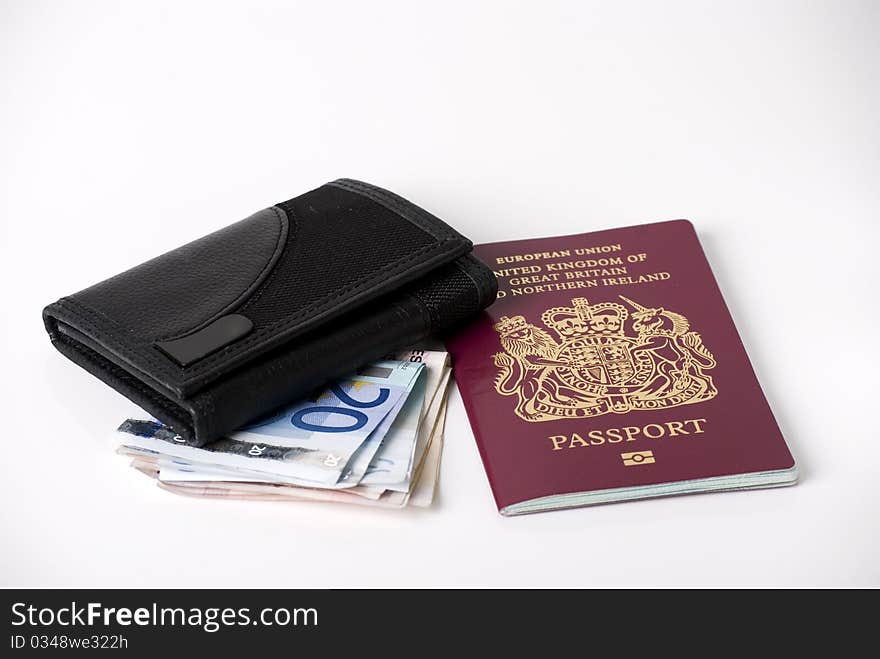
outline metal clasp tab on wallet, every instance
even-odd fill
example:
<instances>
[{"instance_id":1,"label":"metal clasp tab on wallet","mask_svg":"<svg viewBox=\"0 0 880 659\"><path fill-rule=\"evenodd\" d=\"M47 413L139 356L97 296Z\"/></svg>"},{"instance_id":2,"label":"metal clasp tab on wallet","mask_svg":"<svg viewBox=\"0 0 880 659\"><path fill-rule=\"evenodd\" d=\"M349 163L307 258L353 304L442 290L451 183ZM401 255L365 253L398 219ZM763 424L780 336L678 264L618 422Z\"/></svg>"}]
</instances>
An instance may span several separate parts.
<instances>
[{"instance_id":1,"label":"metal clasp tab on wallet","mask_svg":"<svg viewBox=\"0 0 880 659\"><path fill-rule=\"evenodd\" d=\"M250 333L254 327L251 320L241 314L230 314L217 319L198 331L183 337L172 340L156 342L155 346L182 366L186 367L191 364Z\"/></svg>"}]
</instances>

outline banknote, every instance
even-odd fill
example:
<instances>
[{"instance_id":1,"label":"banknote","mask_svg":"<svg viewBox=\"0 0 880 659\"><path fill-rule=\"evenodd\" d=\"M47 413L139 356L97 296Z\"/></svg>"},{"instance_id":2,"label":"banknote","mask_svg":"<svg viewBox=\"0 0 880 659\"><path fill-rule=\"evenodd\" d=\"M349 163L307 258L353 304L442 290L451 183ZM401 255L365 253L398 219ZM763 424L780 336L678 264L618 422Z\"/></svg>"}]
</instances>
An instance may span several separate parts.
<instances>
[{"instance_id":1,"label":"banknote","mask_svg":"<svg viewBox=\"0 0 880 659\"><path fill-rule=\"evenodd\" d=\"M429 426L426 431L419 430L432 423L437 413L436 406L432 407L438 391L442 389L441 382L448 370L449 356L445 351L413 350L398 355L398 359L406 359L423 363L427 369L426 386L426 393L421 406L421 414L416 422L414 406L404 410L399 421L385 437L381 445L361 482L369 485L398 484L408 481L411 474L417 444L430 430Z\"/></svg>"},{"instance_id":2,"label":"banknote","mask_svg":"<svg viewBox=\"0 0 880 659\"><path fill-rule=\"evenodd\" d=\"M404 407L395 417L393 411L382 423L386 425L393 420L386 433L381 426L361 447L338 482L330 486L339 489L360 485L359 494L371 496L384 490L383 483L390 484L404 492L408 488L417 442L423 443L435 421L438 411L439 391L448 379L448 356L446 352L413 349L400 352L394 355L396 361L404 361L423 365L426 372L418 380L407 398L397 404ZM303 484L301 480L278 474L250 473L241 468L234 470L219 466L174 457L160 462L160 479L164 482L202 482L219 481L242 482L284 482L290 484ZM368 374L363 368L358 377L369 378ZM430 407L424 403L428 400L432 401Z\"/></svg>"},{"instance_id":3,"label":"banknote","mask_svg":"<svg viewBox=\"0 0 880 659\"><path fill-rule=\"evenodd\" d=\"M425 396L423 391L421 399L409 399L397 419L383 439L379 449L361 475L360 483L364 485L383 485L387 478L382 477L389 473L398 472L400 477L408 478L417 441L420 427L424 418L421 411Z\"/></svg>"},{"instance_id":4,"label":"banknote","mask_svg":"<svg viewBox=\"0 0 880 659\"><path fill-rule=\"evenodd\" d=\"M436 427L428 448L424 455L424 459L414 479L414 485L409 494L408 505L419 507L429 507L433 501L439 477L444 437L446 414L446 407L445 402L438 418Z\"/></svg>"},{"instance_id":5,"label":"banknote","mask_svg":"<svg viewBox=\"0 0 880 659\"><path fill-rule=\"evenodd\" d=\"M369 464L369 471L364 475L370 457L372 438L365 443L365 447L352 461L356 465L344 474L341 481L332 487L339 489L360 485L360 490L371 494L375 491L382 492L387 484L401 491L407 491L410 479L417 441L424 443L434 424L438 413L442 396L436 397L429 413L420 419L421 394L418 390L422 385L418 384L391 426L382 443L382 456L378 452ZM221 481L244 482L271 482L297 484L297 480L278 475L229 469L210 464L164 457L159 460L160 478L163 482L202 482ZM386 450L385 443L390 441L390 450ZM440 381L446 383L448 376Z\"/></svg>"},{"instance_id":6,"label":"banknote","mask_svg":"<svg viewBox=\"0 0 880 659\"><path fill-rule=\"evenodd\" d=\"M422 371L408 396L400 399L395 407L357 451L336 486L338 488L350 487L360 484L376 458L379 451L389 444L415 445L421 418L420 414L426 394L425 383L427 368L422 364Z\"/></svg>"},{"instance_id":7,"label":"banknote","mask_svg":"<svg viewBox=\"0 0 880 659\"><path fill-rule=\"evenodd\" d=\"M151 477L169 485L223 487L227 489L236 489L243 485L249 491L281 493L292 493L305 490L325 492L334 491L324 488L314 488L295 485L282 482L269 482L257 475L244 475L234 470L222 470L211 465L201 465L190 463L129 447L117 448L117 453L131 457L130 466ZM358 486L343 490L347 493L376 501L385 491L381 489Z\"/></svg>"},{"instance_id":8,"label":"banknote","mask_svg":"<svg viewBox=\"0 0 880 659\"><path fill-rule=\"evenodd\" d=\"M448 400L449 388L452 381L452 369L447 367L444 371L440 389L438 393L438 405L437 412L433 418L434 427L431 428L431 433L422 440L417 443L414 458L414 465L421 465L424 461L428 450L433 439L438 436L442 439L444 425L445 423L445 412ZM439 432L436 427L439 426ZM440 418L442 414L442 421Z\"/></svg>"},{"instance_id":9,"label":"banknote","mask_svg":"<svg viewBox=\"0 0 880 659\"><path fill-rule=\"evenodd\" d=\"M444 403L423 463L416 471L413 493L387 491L376 497L365 497L354 494L358 488L343 490L304 487L275 483L226 482L222 481L206 482L172 482L158 481L159 487L173 493L187 497L257 501L302 501L344 503L391 508L399 508L409 505L423 507L430 505L436 486L439 470L431 465L439 466L439 455L442 448L442 437L445 415ZM153 479L158 479L157 457L144 454L132 460L132 467Z\"/></svg>"},{"instance_id":10,"label":"banknote","mask_svg":"<svg viewBox=\"0 0 880 659\"><path fill-rule=\"evenodd\" d=\"M160 482L158 486L172 493L192 497L271 501L319 501L362 504L366 502L355 499L366 499L381 507L398 508L406 506L427 507L432 502L439 475L439 467L442 450L446 408L446 391L442 395L443 403L422 463L416 467L413 477L413 489L409 492L374 492L372 496L365 496L360 492L368 488L357 487L346 490L332 490L317 488L308 488L278 483L252 482L230 482L218 480L176 482L172 479ZM153 454L120 446L117 452L134 458L131 463L132 467L153 479L157 479L159 475L157 463L164 459Z\"/></svg>"},{"instance_id":11,"label":"banknote","mask_svg":"<svg viewBox=\"0 0 880 659\"><path fill-rule=\"evenodd\" d=\"M191 482L208 484L213 482L273 484L296 486L297 480L274 474L270 475L265 473L221 467L213 464L203 463L168 456L146 449L122 445L116 449L116 453L133 458L132 466L136 467L148 464L156 471L156 477L164 482L175 483ZM345 491L376 500L384 492L384 488L376 488L358 485Z\"/></svg>"},{"instance_id":12,"label":"banknote","mask_svg":"<svg viewBox=\"0 0 880 659\"><path fill-rule=\"evenodd\" d=\"M449 367L449 354L444 350L438 349L408 349L399 352L387 358L399 361L406 361L424 364L427 372L426 377L426 396L422 408L422 416L426 414L436 394L440 388L440 380L443 374L443 369Z\"/></svg>"},{"instance_id":13,"label":"banknote","mask_svg":"<svg viewBox=\"0 0 880 659\"><path fill-rule=\"evenodd\" d=\"M281 501L321 501L359 504L363 503L376 502L383 498L381 490L373 496L359 496L358 488L343 490L336 490L321 488L311 488L275 483L226 482L222 481L194 481L172 482L158 481L159 487L173 493L186 496L202 498L222 498L246 500ZM123 449L120 453L138 456L131 461L131 468L157 481L160 473L156 456ZM382 506L388 507L390 502L386 501ZM398 507L398 503L394 503L391 507Z\"/></svg>"},{"instance_id":14,"label":"banknote","mask_svg":"<svg viewBox=\"0 0 880 659\"><path fill-rule=\"evenodd\" d=\"M388 445L380 450L361 481L363 485L384 488L390 490L405 492L409 490L414 466L420 461L427 442L431 435L444 400L444 392L449 379L450 368L439 368L438 389L439 395L436 391L431 406L423 418L414 441L407 443L392 441L396 438L388 436Z\"/></svg>"},{"instance_id":15,"label":"banknote","mask_svg":"<svg viewBox=\"0 0 880 659\"><path fill-rule=\"evenodd\" d=\"M448 395L448 385L451 379L445 378L442 390L439 394L437 418L432 425L431 431L414 465L414 469L410 484L406 491L390 489L386 490L380 498L386 504L401 507L409 505L420 507L427 507L432 503L439 474L440 458L442 453Z\"/></svg>"},{"instance_id":16,"label":"banknote","mask_svg":"<svg viewBox=\"0 0 880 659\"><path fill-rule=\"evenodd\" d=\"M152 433L159 442L142 441L135 445L121 446L116 451L133 457L131 467L155 480L162 489L184 496L262 501L324 501L394 508L431 505L436 487L442 450L446 403L450 373L447 354L441 350L414 349L396 353L393 360L422 366L419 373L408 384L409 390L401 395L386 414L339 468L336 482L315 481L294 475L266 470L264 463L253 469L242 459L233 464L217 460L216 452L180 447L169 430L154 422L129 422L156 425L129 428L149 437ZM290 429L278 424L284 419L282 412L295 413L297 404L253 423L228 439L259 445L291 441ZM388 383L388 374L376 370L374 364L362 369L348 380L365 380L355 389L365 391L369 379L378 377L380 386ZM299 416L299 420L318 425L318 415L313 410ZM307 402L314 407L327 400L327 391ZM251 437L244 433L262 434L261 438ZM271 433L271 443L262 438ZM242 458L242 451L230 456Z\"/></svg>"},{"instance_id":17,"label":"banknote","mask_svg":"<svg viewBox=\"0 0 880 659\"><path fill-rule=\"evenodd\" d=\"M384 498L372 500L354 496L343 490L314 490L310 493L305 487L306 493L296 495L282 496L206 485L184 484L177 484L158 482L160 488L179 495L200 498L219 498L246 501L282 502L299 501L319 501L391 508L398 508L402 506L401 501Z\"/></svg>"},{"instance_id":18,"label":"banknote","mask_svg":"<svg viewBox=\"0 0 880 659\"><path fill-rule=\"evenodd\" d=\"M310 400L301 401L281 409L227 437L199 448L182 445L173 431L154 420L127 420L118 429L124 444L188 461L207 463L226 468L285 476L302 485L332 487L340 481L353 457L376 429L386 432L391 423L381 424L413 390L425 366L417 362L383 360L372 364L354 376L335 383ZM376 449L382 444L379 436L375 445Z\"/></svg>"},{"instance_id":19,"label":"banknote","mask_svg":"<svg viewBox=\"0 0 880 659\"><path fill-rule=\"evenodd\" d=\"M432 503L438 482L446 413L448 388L440 393L439 415L435 423L421 462L415 466L412 488L410 492L385 491L365 498L370 502L356 500L350 496L363 488L354 488L347 490L333 490L267 483L226 482L221 481L181 482L164 481L160 483L160 487L174 493L192 497L274 501L318 501L375 505L387 508L400 508L405 506L426 507ZM146 458L137 458L133 461L132 466L155 479L158 475L154 457Z\"/></svg>"}]
</instances>

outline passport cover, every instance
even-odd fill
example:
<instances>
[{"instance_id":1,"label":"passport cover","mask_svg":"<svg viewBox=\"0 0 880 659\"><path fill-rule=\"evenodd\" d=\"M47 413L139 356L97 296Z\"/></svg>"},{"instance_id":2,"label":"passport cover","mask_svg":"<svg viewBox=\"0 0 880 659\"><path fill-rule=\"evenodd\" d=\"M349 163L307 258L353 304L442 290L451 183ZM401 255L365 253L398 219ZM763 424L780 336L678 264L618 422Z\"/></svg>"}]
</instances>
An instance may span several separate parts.
<instances>
[{"instance_id":1,"label":"passport cover","mask_svg":"<svg viewBox=\"0 0 880 659\"><path fill-rule=\"evenodd\" d=\"M796 481L796 467L759 384L691 223L685 219L584 234L478 245L474 253L494 270L499 286L497 301L448 341L458 383L499 512L511 514L637 498L704 491L787 485Z\"/></svg>"}]
</instances>

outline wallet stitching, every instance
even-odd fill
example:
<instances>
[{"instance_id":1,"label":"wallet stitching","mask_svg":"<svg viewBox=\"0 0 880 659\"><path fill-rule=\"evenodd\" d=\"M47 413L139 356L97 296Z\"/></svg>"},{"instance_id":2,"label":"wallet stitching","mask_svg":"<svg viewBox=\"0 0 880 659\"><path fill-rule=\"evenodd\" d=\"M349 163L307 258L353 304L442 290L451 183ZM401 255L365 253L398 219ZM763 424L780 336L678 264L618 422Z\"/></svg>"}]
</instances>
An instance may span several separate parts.
<instances>
[{"instance_id":1,"label":"wallet stitching","mask_svg":"<svg viewBox=\"0 0 880 659\"><path fill-rule=\"evenodd\" d=\"M426 246L395 262L387 264L378 270L369 278L335 291L329 296L301 310L296 314L263 329L235 346L236 351L242 351L270 333L287 327L308 314L324 310L344 295L350 292L373 285L375 280L387 270L400 270L410 262L433 250L440 248L451 241L447 239L436 244ZM102 327L81 317L83 323L96 333L96 338L101 337L112 341L114 349L122 354L135 364L141 359L161 373L179 380L177 386L184 387L192 378L181 378L184 372L181 368L175 373L169 366L156 360L148 351L150 344L141 346L148 349L132 350L119 341L114 340L107 327ZM120 328L124 332L125 328L106 315L73 298L63 298L58 302L71 304L88 312L98 320ZM190 370L193 377L225 358L230 358L229 354L219 353L202 361Z\"/></svg>"},{"instance_id":2,"label":"wallet stitching","mask_svg":"<svg viewBox=\"0 0 880 659\"><path fill-rule=\"evenodd\" d=\"M463 240L465 239L443 222L417 206L406 200L380 188L349 179L339 179L328 184L360 195L384 206L407 221L438 239L445 238L457 238Z\"/></svg>"},{"instance_id":3,"label":"wallet stitching","mask_svg":"<svg viewBox=\"0 0 880 659\"><path fill-rule=\"evenodd\" d=\"M439 239L445 238L465 240L461 235L437 218L408 201L380 188L374 188L358 182L342 181L337 183L338 187L351 191L366 197L384 206L420 229Z\"/></svg>"},{"instance_id":4,"label":"wallet stitching","mask_svg":"<svg viewBox=\"0 0 880 659\"><path fill-rule=\"evenodd\" d=\"M169 413L170 417L191 416L188 410L146 384L135 376L129 373L105 357L69 337L60 335L56 340L86 357L92 363L114 377L128 384L131 388L150 400L154 404ZM110 366L104 366L101 361L105 362Z\"/></svg>"},{"instance_id":5,"label":"wallet stitching","mask_svg":"<svg viewBox=\"0 0 880 659\"><path fill-rule=\"evenodd\" d=\"M278 270L274 269L265 282L261 283L259 290L256 291L251 298L244 302L240 310L243 311L252 306L256 301L260 299L273 281L277 278ZM285 252L290 244L291 252L294 249L293 244L297 237L295 229L299 227L299 222L292 212L283 211L295 228L293 234L288 236L284 246Z\"/></svg>"},{"instance_id":6,"label":"wallet stitching","mask_svg":"<svg viewBox=\"0 0 880 659\"><path fill-rule=\"evenodd\" d=\"M493 287L488 279L476 277L469 266L477 267L478 263L473 262L477 260L472 255L468 255L465 259L458 260L453 264L470 279L474 283L475 287L479 294L479 298L480 302L491 296ZM491 274L494 276L494 272Z\"/></svg>"},{"instance_id":7,"label":"wallet stitching","mask_svg":"<svg viewBox=\"0 0 880 659\"><path fill-rule=\"evenodd\" d=\"M290 228L287 215L277 206L270 207L278 221L278 234L276 240L276 245L269 259L261 270L240 295L208 319L191 328L169 335L158 335L151 340L152 345L160 341L173 340L193 333L205 327L217 319L223 316L246 300L256 287L262 285L262 280L270 269L274 268L284 250ZM267 280L266 285L274 276L274 270ZM250 305L249 300L244 307Z\"/></svg>"},{"instance_id":8,"label":"wallet stitching","mask_svg":"<svg viewBox=\"0 0 880 659\"><path fill-rule=\"evenodd\" d=\"M322 298L301 309L296 315L281 320L258 331L257 335L268 333L274 329L294 320L299 316L307 315L309 311L314 311L328 305L337 298L361 286L365 286L371 283L371 279L375 279L386 270L402 266L420 255L434 249L440 249L449 239L444 239L434 244L425 246L407 256L382 266L371 274L367 279L348 284L329 293ZM267 280L260 290L241 307L242 312L249 307L261 297L277 274L276 270ZM248 338L248 342L254 340L256 336ZM247 345L243 343L239 345Z\"/></svg>"},{"instance_id":9,"label":"wallet stitching","mask_svg":"<svg viewBox=\"0 0 880 659\"><path fill-rule=\"evenodd\" d=\"M482 299L485 291L482 286L480 282L477 282L468 270L468 269L461 264L456 261L454 264L456 268L466 276L473 284L478 293L478 301Z\"/></svg>"},{"instance_id":10,"label":"wallet stitching","mask_svg":"<svg viewBox=\"0 0 880 659\"><path fill-rule=\"evenodd\" d=\"M409 293L408 297L416 303L416 307L419 311L424 323L424 330L427 332L431 332L433 324L432 323L430 312L425 303L414 293Z\"/></svg>"},{"instance_id":11,"label":"wallet stitching","mask_svg":"<svg viewBox=\"0 0 880 659\"><path fill-rule=\"evenodd\" d=\"M419 249L407 256L380 267L368 278L338 289L294 314L262 329L235 345L233 349L236 356L260 340L273 333L284 330L311 313L321 312L347 294L372 286L379 277L385 273L396 274L405 268L412 261L435 250L439 255L452 248L443 249L449 242L468 244L466 240L438 219L428 216L427 227L402 214L403 209L412 210L417 207L404 199L396 200L386 191L349 180L339 180L328 184L362 194L370 199L366 192L386 198L386 202L394 207L389 209L435 238L438 242ZM186 371L192 376L186 380L189 381L224 359L233 356L228 353L219 353L201 360ZM274 273L255 296L243 305L242 310L246 309L264 293Z\"/></svg>"},{"instance_id":12,"label":"wallet stitching","mask_svg":"<svg viewBox=\"0 0 880 659\"><path fill-rule=\"evenodd\" d=\"M395 275L411 262L433 250L437 250L438 254L444 251L436 249L450 242L450 239L445 239L434 245L429 245L417 250L406 257L385 265L377 270L368 278L338 289L324 298L302 309L295 314L262 329L239 343L235 346L236 351L242 351L268 334L287 328L309 314L325 310L347 294L372 286L379 277L387 272ZM221 353L202 360L190 370L194 375L230 355Z\"/></svg>"},{"instance_id":13,"label":"wallet stitching","mask_svg":"<svg viewBox=\"0 0 880 659\"><path fill-rule=\"evenodd\" d=\"M141 359L151 366L160 374L175 378L180 378L180 370L177 374L166 365L158 361L149 354L148 350L140 349L133 349L126 346L122 339L117 339L115 334L125 338L125 332L123 327L104 314L72 298L62 298L58 303L68 307L69 312L74 315L85 328L93 331L95 340L104 340L113 351L117 352L132 365L142 371ZM87 313L94 317L94 323L82 314ZM162 383L173 388L173 383ZM144 374L153 377L148 372Z\"/></svg>"},{"instance_id":14,"label":"wallet stitching","mask_svg":"<svg viewBox=\"0 0 880 659\"><path fill-rule=\"evenodd\" d=\"M121 325L101 312L92 308L77 300L67 297L58 301L63 306L74 306L69 311L78 318L84 327L93 331L95 339L108 341L109 346L126 358L133 366L138 366L138 362L141 357L159 372L166 375L175 376L174 371L170 370L167 365L157 361L145 350L136 350L129 348L119 340L115 340L113 335L115 331L114 326L123 330L120 334L124 335L124 329ZM94 323L82 315L84 311L96 318ZM100 322L104 326L96 324ZM112 327L106 327L107 323Z\"/></svg>"}]
</instances>

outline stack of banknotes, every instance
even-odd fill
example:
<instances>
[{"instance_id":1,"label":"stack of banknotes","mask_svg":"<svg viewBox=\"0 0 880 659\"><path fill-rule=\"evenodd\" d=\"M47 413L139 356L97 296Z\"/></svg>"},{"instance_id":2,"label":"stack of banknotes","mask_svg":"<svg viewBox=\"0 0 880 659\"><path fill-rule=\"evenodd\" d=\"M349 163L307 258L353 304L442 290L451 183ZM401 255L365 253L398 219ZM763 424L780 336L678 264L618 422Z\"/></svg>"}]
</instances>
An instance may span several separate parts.
<instances>
[{"instance_id":1,"label":"stack of banknotes","mask_svg":"<svg viewBox=\"0 0 880 659\"><path fill-rule=\"evenodd\" d=\"M117 452L131 458L131 467L157 480L159 487L181 495L210 498L217 497L256 500L328 501L386 507L429 506L434 497L441 459L450 370L448 353L437 350L409 350L370 364L303 399L290 404L221 439L199 448L184 445L179 435L153 418L128 419L119 427L115 436L120 442Z\"/></svg>"}]
</instances>

